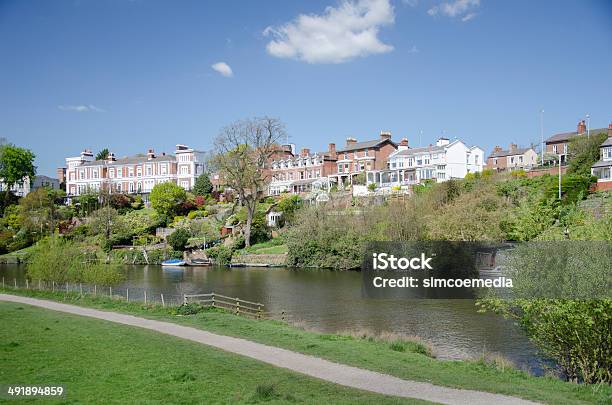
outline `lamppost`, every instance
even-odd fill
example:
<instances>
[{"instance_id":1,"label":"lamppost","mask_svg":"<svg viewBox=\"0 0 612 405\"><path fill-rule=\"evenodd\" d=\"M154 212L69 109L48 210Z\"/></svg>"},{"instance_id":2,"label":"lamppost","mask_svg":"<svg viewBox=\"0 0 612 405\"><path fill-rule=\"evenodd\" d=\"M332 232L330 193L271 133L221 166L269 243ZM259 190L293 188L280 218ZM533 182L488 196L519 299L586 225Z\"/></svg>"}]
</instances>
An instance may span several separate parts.
<instances>
[{"instance_id":1,"label":"lamppost","mask_svg":"<svg viewBox=\"0 0 612 405\"><path fill-rule=\"evenodd\" d=\"M560 201L562 197L561 178L561 159L563 155L564 154L559 153L558 155L559 159L558 182L558 197Z\"/></svg>"},{"instance_id":2,"label":"lamppost","mask_svg":"<svg viewBox=\"0 0 612 405\"><path fill-rule=\"evenodd\" d=\"M540 120L541 140L541 166L544 166L544 126L543 122L544 116L544 109L541 109L540 114Z\"/></svg>"},{"instance_id":3,"label":"lamppost","mask_svg":"<svg viewBox=\"0 0 612 405\"><path fill-rule=\"evenodd\" d=\"M590 138L590 114L587 113L586 115L587 123L587 138Z\"/></svg>"}]
</instances>

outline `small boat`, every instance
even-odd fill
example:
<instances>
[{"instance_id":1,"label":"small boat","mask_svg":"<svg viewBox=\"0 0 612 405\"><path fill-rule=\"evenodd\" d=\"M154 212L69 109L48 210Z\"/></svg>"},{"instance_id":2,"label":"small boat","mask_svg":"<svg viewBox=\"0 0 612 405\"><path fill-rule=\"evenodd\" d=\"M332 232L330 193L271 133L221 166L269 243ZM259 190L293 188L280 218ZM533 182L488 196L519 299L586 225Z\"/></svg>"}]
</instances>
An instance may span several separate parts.
<instances>
[{"instance_id":1,"label":"small boat","mask_svg":"<svg viewBox=\"0 0 612 405\"><path fill-rule=\"evenodd\" d=\"M166 260L161 263L162 266L185 266L186 264L186 262L184 260L180 259L168 259L170 260Z\"/></svg>"},{"instance_id":2,"label":"small boat","mask_svg":"<svg viewBox=\"0 0 612 405\"><path fill-rule=\"evenodd\" d=\"M212 261L209 259L192 259L190 264L194 266L208 266L212 265Z\"/></svg>"}]
</instances>

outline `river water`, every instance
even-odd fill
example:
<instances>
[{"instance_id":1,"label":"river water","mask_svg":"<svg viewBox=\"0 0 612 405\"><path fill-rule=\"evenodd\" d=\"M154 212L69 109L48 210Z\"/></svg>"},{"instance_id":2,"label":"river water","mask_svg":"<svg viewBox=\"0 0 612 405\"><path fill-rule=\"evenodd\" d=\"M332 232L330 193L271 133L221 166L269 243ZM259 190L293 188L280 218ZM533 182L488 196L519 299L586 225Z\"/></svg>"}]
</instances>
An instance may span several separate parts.
<instances>
[{"instance_id":1,"label":"river water","mask_svg":"<svg viewBox=\"0 0 612 405\"><path fill-rule=\"evenodd\" d=\"M499 353L512 360L518 366L540 375L539 359L533 346L519 328L510 321L491 313L478 313L473 300L467 299L442 300L438 299L375 299L362 297L362 278L360 272L320 270L300 270L284 268L255 268L187 267L178 271L169 271L157 266L124 266L128 277L121 287L142 288L170 295L191 294L214 292L228 296L263 303L267 312L286 311L291 319L323 332L337 332L351 330L369 330L375 332L391 332L418 336L430 342L440 358L451 359L477 358L485 351ZM0 275L9 282L15 278L22 281L25 276L24 266L1 264Z\"/></svg>"}]
</instances>

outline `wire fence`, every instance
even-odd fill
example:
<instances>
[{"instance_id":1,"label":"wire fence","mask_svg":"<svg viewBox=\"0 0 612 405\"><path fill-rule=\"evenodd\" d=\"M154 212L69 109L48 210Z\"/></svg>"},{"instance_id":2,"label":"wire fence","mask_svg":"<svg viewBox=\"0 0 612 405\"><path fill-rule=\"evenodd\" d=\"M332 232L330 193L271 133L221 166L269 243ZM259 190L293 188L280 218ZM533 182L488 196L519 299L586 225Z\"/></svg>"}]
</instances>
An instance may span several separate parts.
<instances>
[{"instance_id":1,"label":"wire fence","mask_svg":"<svg viewBox=\"0 0 612 405\"><path fill-rule=\"evenodd\" d=\"M266 311L264 304L244 300L234 297L229 297L213 292L205 294L187 294L181 293L171 294L157 290L135 287L119 287L80 283L60 283L52 281L21 279L14 278L8 279L2 276L1 284L2 288L40 291L77 294L82 296L103 297L129 302L139 302L144 304L157 305L164 307L175 307L194 302L206 307L221 308L237 315L244 316L254 319L276 319L285 321L289 320L287 313L283 310L274 312Z\"/></svg>"}]
</instances>

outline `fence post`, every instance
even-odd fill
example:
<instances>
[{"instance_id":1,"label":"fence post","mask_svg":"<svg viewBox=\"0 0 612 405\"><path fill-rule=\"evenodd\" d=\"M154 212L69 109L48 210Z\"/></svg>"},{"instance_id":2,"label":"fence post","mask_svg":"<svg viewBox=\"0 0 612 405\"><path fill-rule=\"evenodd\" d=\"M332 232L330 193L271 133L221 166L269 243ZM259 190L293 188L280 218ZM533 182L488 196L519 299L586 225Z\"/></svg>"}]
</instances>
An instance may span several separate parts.
<instances>
[{"instance_id":1,"label":"fence post","mask_svg":"<svg viewBox=\"0 0 612 405\"><path fill-rule=\"evenodd\" d=\"M165 305L163 293L161 293L161 296L162 306L165 307Z\"/></svg>"},{"instance_id":2,"label":"fence post","mask_svg":"<svg viewBox=\"0 0 612 405\"><path fill-rule=\"evenodd\" d=\"M29 283L27 277L26 280L26 289L29 289Z\"/></svg>"},{"instance_id":3,"label":"fence post","mask_svg":"<svg viewBox=\"0 0 612 405\"><path fill-rule=\"evenodd\" d=\"M14 286L16 290L17 288L17 281L15 277L14 279Z\"/></svg>"},{"instance_id":4,"label":"fence post","mask_svg":"<svg viewBox=\"0 0 612 405\"><path fill-rule=\"evenodd\" d=\"M70 291L69 290L69 285L67 281L66 283L66 292Z\"/></svg>"},{"instance_id":5,"label":"fence post","mask_svg":"<svg viewBox=\"0 0 612 405\"><path fill-rule=\"evenodd\" d=\"M79 290L81 297L83 294L82 287L82 283L80 283L79 286Z\"/></svg>"},{"instance_id":6,"label":"fence post","mask_svg":"<svg viewBox=\"0 0 612 405\"><path fill-rule=\"evenodd\" d=\"M52 282L52 292L54 292L54 288L55 284L53 280Z\"/></svg>"},{"instance_id":7,"label":"fence post","mask_svg":"<svg viewBox=\"0 0 612 405\"><path fill-rule=\"evenodd\" d=\"M281 311L281 320L284 321L285 319L285 311L283 311L285 310Z\"/></svg>"},{"instance_id":8,"label":"fence post","mask_svg":"<svg viewBox=\"0 0 612 405\"><path fill-rule=\"evenodd\" d=\"M98 285L94 284L94 296L98 295L97 294L97 286Z\"/></svg>"},{"instance_id":9,"label":"fence post","mask_svg":"<svg viewBox=\"0 0 612 405\"><path fill-rule=\"evenodd\" d=\"M126 288L126 301L129 302L129 288Z\"/></svg>"},{"instance_id":10,"label":"fence post","mask_svg":"<svg viewBox=\"0 0 612 405\"><path fill-rule=\"evenodd\" d=\"M257 312L257 319L261 319L261 307L262 306L258 305Z\"/></svg>"},{"instance_id":11,"label":"fence post","mask_svg":"<svg viewBox=\"0 0 612 405\"><path fill-rule=\"evenodd\" d=\"M240 313L240 305L239 298L235 298L236 300L236 314L239 315Z\"/></svg>"},{"instance_id":12,"label":"fence post","mask_svg":"<svg viewBox=\"0 0 612 405\"><path fill-rule=\"evenodd\" d=\"M5 279L6 278L2 277L2 287L5 288Z\"/></svg>"},{"instance_id":13,"label":"fence post","mask_svg":"<svg viewBox=\"0 0 612 405\"><path fill-rule=\"evenodd\" d=\"M112 300L112 288L113 287L109 286L109 296Z\"/></svg>"},{"instance_id":14,"label":"fence post","mask_svg":"<svg viewBox=\"0 0 612 405\"><path fill-rule=\"evenodd\" d=\"M187 298L185 294L183 294L183 304L187 304Z\"/></svg>"},{"instance_id":15,"label":"fence post","mask_svg":"<svg viewBox=\"0 0 612 405\"><path fill-rule=\"evenodd\" d=\"M147 304L147 293L145 288L144 293L144 303Z\"/></svg>"},{"instance_id":16,"label":"fence post","mask_svg":"<svg viewBox=\"0 0 612 405\"><path fill-rule=\"evenodd\" d=\"M38 289L41 290L41 281L39 278L38 285Z\"/></svg>"},{"instance_id":17,"label":"fence post","mask_svg":"<svg viewBox=\"0 0 612 405\"><path fill-rule=\"evenodd\" d=\"M212 300L211 305L214 309L215 305L215 294L216 293L212 292Z\"/></svg>"}]
</instances>

